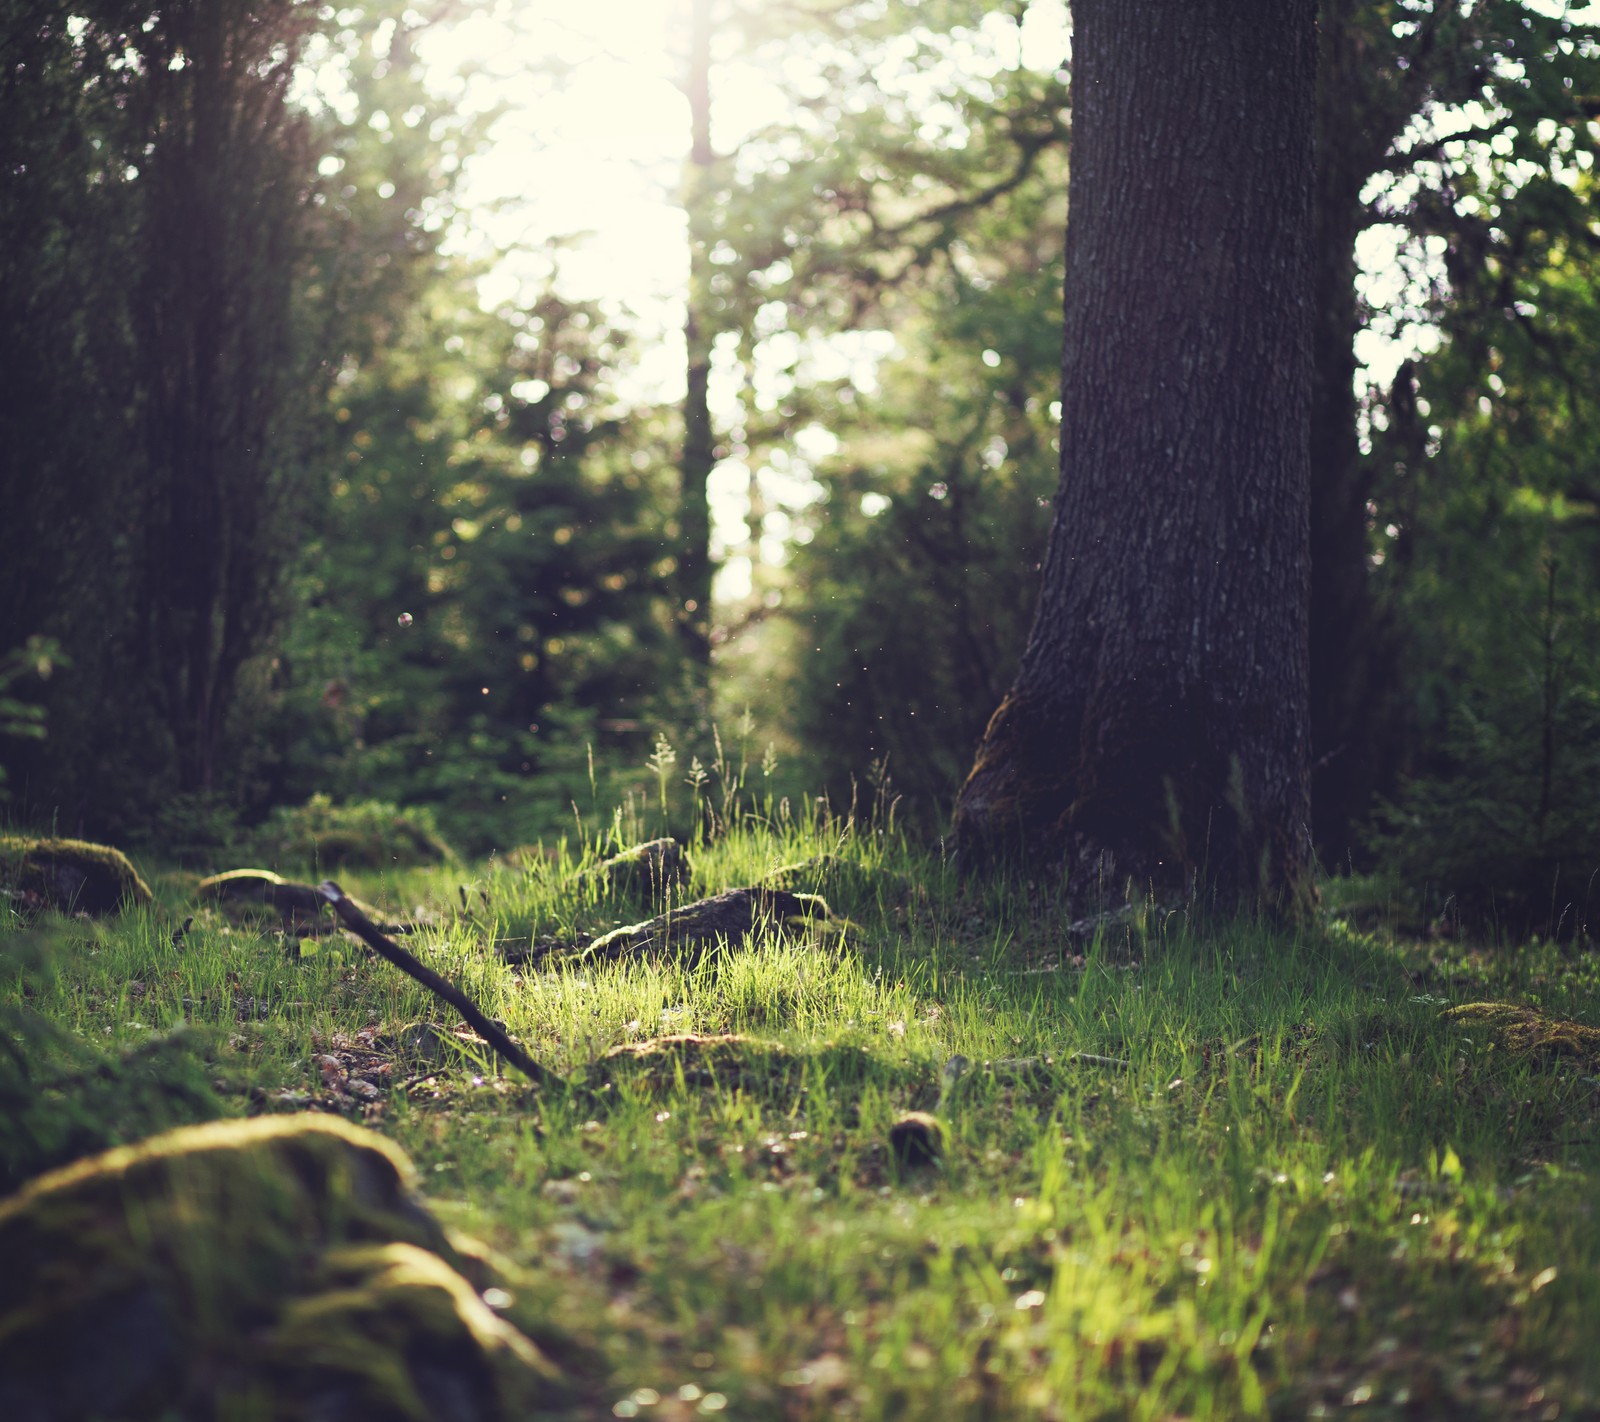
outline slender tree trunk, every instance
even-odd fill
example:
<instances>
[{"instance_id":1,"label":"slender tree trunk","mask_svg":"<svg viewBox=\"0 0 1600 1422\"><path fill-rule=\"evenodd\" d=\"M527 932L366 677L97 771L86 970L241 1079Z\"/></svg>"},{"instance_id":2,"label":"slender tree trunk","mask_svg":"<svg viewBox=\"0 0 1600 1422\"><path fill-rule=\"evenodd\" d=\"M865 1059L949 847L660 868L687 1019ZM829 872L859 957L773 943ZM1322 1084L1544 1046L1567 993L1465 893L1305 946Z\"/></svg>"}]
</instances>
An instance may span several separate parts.
<instances>
[{"instance_id":1,"label":"slender tree trunk","mask_svg":"<svg viewBox=\"0 0 1600 1422\"><path fill-rule=\"evenodd\" d=\"M1382 87L1391 70L1373 75L1373 23L1364 0L1323 0L1319 13L1318 144L1316 173L1312 350L1310 675L1314 841L1329 863L1343 862L1377 792L1388 785L1395 727L1385 691L1393 683L1393 636L1379 615L1370 587L1367 504L1372 495L1373 476L1357 445L1354 342L1362 321L1355 283L1355 242L1368 218L1360 193L1410 109L1411 98Z\"/></svg>"},{"instance_id":2,"label":"slender tree trunk","mask_svg":"<svg viewBox=\"0 0 1600 1422\"><path fill-rule=\"evenodd\" d=\"M693 0L688 67L685 86L691 113L691 144L684 191L690 251L690 273L685 332L687 352L687 388L684 406L684 441L681 466L681 548L679 556L679 626L692 661L701 668L709 668L711 594L710 521L707 485L717 458L708 398L713 332L708 310L710 278L709 242L714 160L710 131L711 0Z\"/></svg>"},{"instance_id":3,"label":"slender tree trunk","mask_svg":"<svg viewBox=\"0 0 1600 1422\"><path fill-rule=\"evenodd\" d=\"M1315 0L1164 0L1135 8L1111 0L1075 0L1073 123L1063 371L1062 477L1034 624L1016 681L991 720L956 808L957 839L968 862L1000 853L1064 862L1076 893L1206 888L1220 903L1298 901L1306 891L1309 858L1308 585L1310 238L1316 60Z\"/></svg>"}]
</instances>

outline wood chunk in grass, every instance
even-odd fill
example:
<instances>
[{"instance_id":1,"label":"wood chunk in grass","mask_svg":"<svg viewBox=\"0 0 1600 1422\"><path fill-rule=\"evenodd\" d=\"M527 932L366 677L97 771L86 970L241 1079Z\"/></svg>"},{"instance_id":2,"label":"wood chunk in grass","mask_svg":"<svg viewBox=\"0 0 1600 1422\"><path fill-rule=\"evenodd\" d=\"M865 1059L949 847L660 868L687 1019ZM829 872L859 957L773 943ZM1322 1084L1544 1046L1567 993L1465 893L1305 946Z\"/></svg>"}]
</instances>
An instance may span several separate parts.
<instances>
[{"instance_id":1,"label":"wood chunk in grass","mask_svg":"<svg viewBox=\"0 0 1600 1422\"><path fill-rule=\"evenodd\" d=\"M671 1090L680 1078L687 1087L768 1090L793 1080L797 1066L796 1056L780 1043L737 1034L688 1034L672 1035L615 1046L586 1070L586 1084L598 1089L627 1080L655 1090Z\"/></svg>"},{"instance_id":2,"label":"wood chunk in grass","mask_svg":"<svg viewBox=\"0 0 1600 1422\"><path fill-rule=\"evenodd\" d=\"M901 903L910 895L913 885L906 877L888 870L859 863L836 854L826 853L781 866L764 875L760 881L761 887L789 891L825 891L830 895L838 895L847 908L856 901L870 901L880 896L888 903Z\"/></svg>"}]
</instances>

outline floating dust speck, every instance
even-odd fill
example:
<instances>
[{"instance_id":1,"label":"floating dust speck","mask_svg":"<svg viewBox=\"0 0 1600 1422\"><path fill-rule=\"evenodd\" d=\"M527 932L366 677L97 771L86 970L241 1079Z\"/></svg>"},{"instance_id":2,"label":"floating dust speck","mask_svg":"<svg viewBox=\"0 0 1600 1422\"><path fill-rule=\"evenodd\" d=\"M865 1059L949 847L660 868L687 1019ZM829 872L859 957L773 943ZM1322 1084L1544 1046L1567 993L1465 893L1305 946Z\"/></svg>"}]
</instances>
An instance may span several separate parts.
<instances>
[{"instance_id":1,"label":"floating dust speck","mask_svg":"<svg viewBox=\"0 0 1600 1422\"><path fill-rule=\"evenodd\" d=\"M414 621L413 615L408 612L403 612L397 616L397 623L400 628L405 629L411 627Z\"/></svg>"}]
</instances>

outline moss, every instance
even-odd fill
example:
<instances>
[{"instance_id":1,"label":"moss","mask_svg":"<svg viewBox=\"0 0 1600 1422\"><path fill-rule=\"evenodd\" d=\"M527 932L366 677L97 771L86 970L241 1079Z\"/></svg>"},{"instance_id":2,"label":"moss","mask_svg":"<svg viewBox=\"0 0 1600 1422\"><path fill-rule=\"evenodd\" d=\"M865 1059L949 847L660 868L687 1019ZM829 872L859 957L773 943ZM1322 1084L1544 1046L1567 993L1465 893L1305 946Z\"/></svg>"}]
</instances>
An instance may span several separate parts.
<instances>
[{"instance_id":1,"label":"moss","mask_svg":"<svg viewBox=\"0 0 1600 1422\"><path fill-rule=\"evenodd\" d=\"M335 923L332 906L314 886L289 880L267 869L238 869L210 876L195 886L196 898L214 901L231 914L247 916L264 912L278 914L286 928L332 927ZM373 906L347 895L358 910L381 925L386 916Z\"/></svg>"},{"instance_id":2,"label":"moss","mask_svg":"<svg viewBox=\"0 0 1600 1422\"><path fill-rule=\"evenodd\" d=\"M270 1416L522 1417L527 1387L550 1385L557 1373L527 1340L509 1342L507 1326L485 1314L463 1272L477 1268L419 1202L407 1158L386 1139L331 1117L290 1116L189 1127L88 1159L38 1179L0 1206L0 1416L211 1415L224 1397L277 1397ZM287 1354L304 1351L310 1317L362 1323L367 1358L358 1364L327 1349L299 1372L285 1371ZM434 1407L435 1395L469 1400L468 1408ZM434 1381L425 1385L417 1359L433 1359ZM522 1369L524 1387L505 1382L508 1369ZM312 1405L318 1399L351 1399L327 1410ZM394 1385L376 1402L379 1377Z\"/></svg>"},{"instance_id":3,"label":"moss","mask_svg":"<svg viewBox=\"0 0 1600 1422\"><path fill-rule=\"evenodd\" d=\"M534 1344L490 1309L459 1274L433 1254L404 1243L342 1247L325 1255L309 1295L291 1301L265 1344L275 1417L324 1416L327 1399L334 1399L350 1419L524 1418L535 1414L561 1393L559 1373Z\"/></svg>"},{"instance_id":4,"label":"moss","mask_svg":"<svg viewBox=\"0 0 1600 1422\"><path fill-rule=\"evenodd\" d=\"M69 912L80 911L95 914L115 913L126 904L140 908L153 902L152 891L125 855L113 847L80 840L0 836L0 885L39 899L43 904Z\"/></svg>"},{"instance_id":5,"label":"moss","mask_svg":"<svg viewBox=\"0 0 1600 1422\"><path fill-rule=\"evenodd\" d=\"M1519 1004L1486 1001L1464 1004L1446 1009L1442 1014L1445 1020L1466 1026L1479 1026L1488 1029L1498 1044L1515 1056L1571 1057L1591 1066L1600 1066L1600 1028L1546 1015L1531 1007Z\"/></svg>"},{"instance_id":6,"label":"moss","mask_svg":"<svg viewBox=\"0 0 1600 1422\"><path fill-rule=\"evenodd\" d=\"M607 960L647 953L676 950L692 956L721 941L740 942L762 926L810 927L817 924L837 923L824 899L812 894L796 894L769 888L741 888L675 907L651 920L621 927L592 941L582 952L581 958Z\"/></svg>"},{"instance_id":7,"label":"moss","mask_svg":"<svg viewBox=\"0 0 1600 1422\"><path fill-rule=\"evenodd\" d=\"M613 894L656 898L687 883L692 873L692 861L682 845L672 838L660 838L630 847L586 871L583 878L600 884L605 891Z\"/></svg>"}]
</instances>

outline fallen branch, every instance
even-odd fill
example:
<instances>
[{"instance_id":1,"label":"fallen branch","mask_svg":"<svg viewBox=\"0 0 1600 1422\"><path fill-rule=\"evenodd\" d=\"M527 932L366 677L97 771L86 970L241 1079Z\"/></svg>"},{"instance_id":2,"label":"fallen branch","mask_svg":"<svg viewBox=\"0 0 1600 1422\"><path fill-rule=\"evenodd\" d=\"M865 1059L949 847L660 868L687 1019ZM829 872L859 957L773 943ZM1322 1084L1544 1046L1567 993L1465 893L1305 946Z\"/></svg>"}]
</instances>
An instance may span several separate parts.
<instances>
[{"instance_id":1,"label":"fallen branch","mask_svg":"<svg viewBox=\"0 0 1600 1422\"><path fill-rule=\"evenodd\" d=\"M480 1010L465 993L384 935L333 881L324 881L317 891L332 907L345 927L362 939L374 952L422 985L461 1014L462 1018L502 1057L538 1086L566 1089L567 1081L533 1059L500 1027Z\"/></svg>"}]
</instances>

